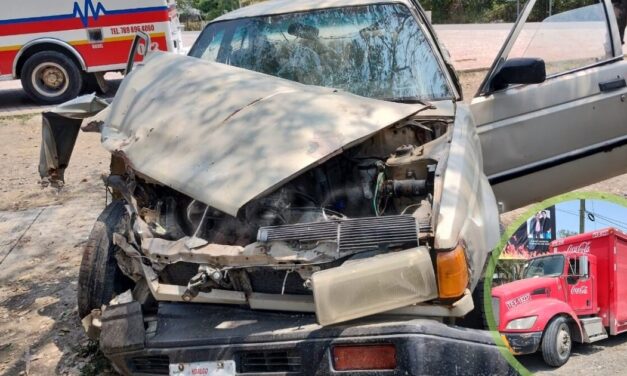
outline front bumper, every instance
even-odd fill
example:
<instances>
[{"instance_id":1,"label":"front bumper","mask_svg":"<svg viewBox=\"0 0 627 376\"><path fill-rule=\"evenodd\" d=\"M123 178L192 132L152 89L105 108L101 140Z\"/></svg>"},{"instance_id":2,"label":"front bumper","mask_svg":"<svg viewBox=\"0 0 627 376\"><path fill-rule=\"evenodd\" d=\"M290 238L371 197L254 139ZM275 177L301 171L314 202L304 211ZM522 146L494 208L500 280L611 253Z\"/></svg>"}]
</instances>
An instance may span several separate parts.
<instances>
[{"instance_id":1,"label":"front bumper","mask_svg":"<svg viewBox=\"0 0 627 376\"><path fill-rule=\"evenodd\" d=\"M397 316L326 327L316 324L314 315L262 312L224 306L176 303L160 303L158 315L152 318L144 317L138 302L108 307L103 314L100 342L103 351L123 375L151 375L168 374L169 364L209 361L232 360L236 362L237 374L332 375L348 373L334 371L329 347L339 344L395 344L397 357L397 369L393 371L373 371L351 372L347 374L406 375L504 375L516 373L503 357L488 332L465 329L444 325L434 320L420 319L401 319Z\"/></svg>"},{"instance_id":2,"label":"front bumper","mask_svg":"<svg viewBox=\"0 0 627 376\"><path fill-rule=\"evenodd\" d=\"M521 355L535 353L538 349L540 345L542 337L542 332L533 332L529 333L502 333L506 338L508 342L510 347L515 355Z\"/></svg>"}]
</instances>

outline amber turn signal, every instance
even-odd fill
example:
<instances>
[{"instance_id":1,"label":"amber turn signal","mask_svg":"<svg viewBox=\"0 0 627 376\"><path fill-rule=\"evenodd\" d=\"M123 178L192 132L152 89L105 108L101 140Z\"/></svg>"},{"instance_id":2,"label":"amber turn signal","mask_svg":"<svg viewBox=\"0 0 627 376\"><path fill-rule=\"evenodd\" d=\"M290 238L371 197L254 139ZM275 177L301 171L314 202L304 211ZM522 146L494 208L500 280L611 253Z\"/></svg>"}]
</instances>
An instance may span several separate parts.
<instances>
[{"instance_id":1,"label":"amber turn signal","mask_svg":"<svg viewBox=\"0 0 627 376\"><path fill-rule=\"evenodd\" d=\"M460 245L452 251L437 253L437 273L439 297L444 299L461 297L468 285L469 278L468 269L464 248Z\"/></svg>"},{"instance_id":2,"label":"amber turn signal","mask_svg":"<svg viewBox=\"0 0 627 376\"><path fill-rule=\"evenodd\" d=\"M392 370L396 368L396 352L394 344L385 344L383 345L349 345L333 346L332 351L334 369L338 371L361 370Z\"/></svg>"}]
</instances>

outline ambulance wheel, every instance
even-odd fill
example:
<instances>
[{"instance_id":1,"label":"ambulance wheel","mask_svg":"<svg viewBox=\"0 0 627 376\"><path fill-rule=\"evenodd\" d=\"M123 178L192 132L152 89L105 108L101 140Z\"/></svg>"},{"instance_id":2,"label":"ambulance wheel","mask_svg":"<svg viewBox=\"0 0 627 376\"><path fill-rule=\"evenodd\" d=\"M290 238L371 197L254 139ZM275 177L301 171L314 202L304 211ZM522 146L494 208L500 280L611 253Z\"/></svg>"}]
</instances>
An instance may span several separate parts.
<instances>
[{"instance_id":1,"label":"ambulance wheel","mask_svg":"<svg viewBox=\"0 0 627 376\"><path fill-rule=\"evenodd\" d=\"M562 317L559 317L552 320L545 332L541 347L544 361L549 365L555 367L559 367L565 364L570 357L572 348L572 338L570 328L566 318Z\"/></svg>"},{"instance_id":2,"label":"ambulance wheel","mask_svg":"<svg viewBox=\"0 0 627 376\"><path fill-rule=\"evenodd\" d=\"M35 102L45 105L59 104L67 101L73 99L78 96L83 86L83 79L80 69L72 59L62 53L55 51L43 51L30 56L25 62L21 72L21 79L22 85L25 91Z\"/></svg>"}]
</instances>

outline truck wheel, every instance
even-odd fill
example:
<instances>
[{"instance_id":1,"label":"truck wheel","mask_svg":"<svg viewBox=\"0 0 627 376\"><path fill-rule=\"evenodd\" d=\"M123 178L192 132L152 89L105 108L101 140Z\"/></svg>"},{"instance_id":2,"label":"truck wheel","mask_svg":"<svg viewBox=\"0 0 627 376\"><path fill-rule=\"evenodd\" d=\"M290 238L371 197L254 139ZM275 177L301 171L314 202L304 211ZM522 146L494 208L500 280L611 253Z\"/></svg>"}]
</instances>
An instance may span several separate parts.
<instances>
[{"instance_id":1,"label":"truck wheel","mask_svg":"<svg viewBox=\"0 0 627 376\"><path fill-rule=\"evenodd\" d=\"M83 81L80 69L77 66L72 59L62 53L54 51L43 51L35 54L28 58L24 64L21 73L21 79L22 85L26 93L37 103L46 105L63 103L78 96L83 85Z\"/></svg>"},{"instance_id":2,"label":"truck wheel","mask_svg":"<svg viewBox=\"0 0 627 376\"><path fill-rule=\"evenodd\" d=\"M570 328L566 318L562 317L558 317L551 322L545 332L541 347L544 361L551 366L559 367L565 364L568 360L571 354L572 344L572 338Z\"/></svg>"},{"instance_id":3,"label":"truck wheel","mask_svg":"<svg viewBox=\"0 0 627 376\"><path fill-rule=\"evenodd\" d=\"M123 292L133 287L133 282L121 272L114 255L119 248L112 243L113 234L116 230L124 231L128 218L123 202L116 200L105 208L95 223L85 246L79 273L77 293L79 314L81 318L87 316L93 309L100 308L103 304L107 304L115 295Z\"/></svg>"}]
</instances>

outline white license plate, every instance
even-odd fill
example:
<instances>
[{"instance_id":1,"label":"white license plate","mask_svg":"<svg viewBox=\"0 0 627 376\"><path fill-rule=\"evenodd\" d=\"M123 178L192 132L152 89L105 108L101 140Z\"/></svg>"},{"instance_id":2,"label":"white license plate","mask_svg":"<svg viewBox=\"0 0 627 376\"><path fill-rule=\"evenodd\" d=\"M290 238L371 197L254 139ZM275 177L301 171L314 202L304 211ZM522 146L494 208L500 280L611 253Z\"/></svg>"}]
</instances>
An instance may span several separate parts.
<instances>
[{"instance_id":1,"label":"white license plate","mask_svg":"<svg viewBox=\"0 0 627 376\"><path fill-rule=\"evenodd\" d=\"M170 364L169 371L170 376L232 376L236 374L236 370L235 361L229 360L230 361L206 362L184 363L176 363Z\"/></svg>"}]
</instances>

